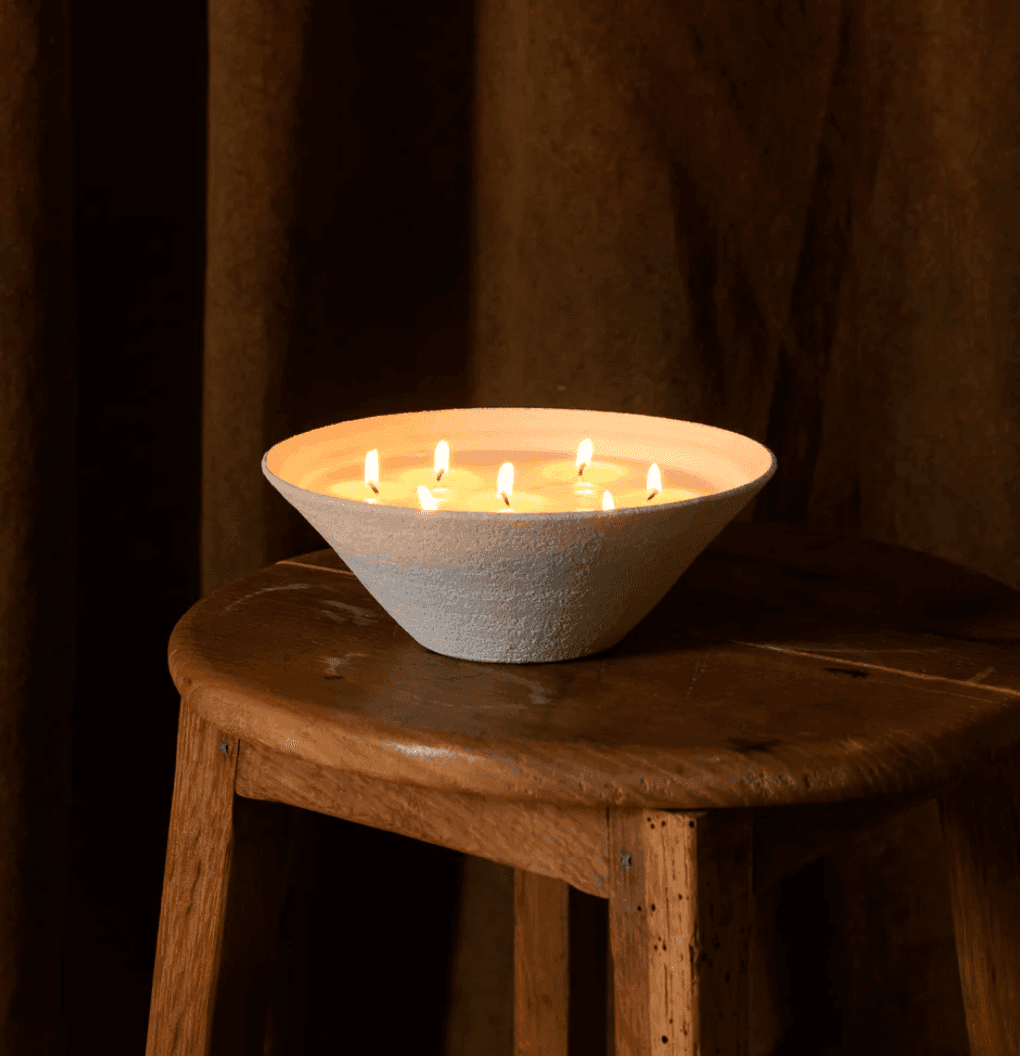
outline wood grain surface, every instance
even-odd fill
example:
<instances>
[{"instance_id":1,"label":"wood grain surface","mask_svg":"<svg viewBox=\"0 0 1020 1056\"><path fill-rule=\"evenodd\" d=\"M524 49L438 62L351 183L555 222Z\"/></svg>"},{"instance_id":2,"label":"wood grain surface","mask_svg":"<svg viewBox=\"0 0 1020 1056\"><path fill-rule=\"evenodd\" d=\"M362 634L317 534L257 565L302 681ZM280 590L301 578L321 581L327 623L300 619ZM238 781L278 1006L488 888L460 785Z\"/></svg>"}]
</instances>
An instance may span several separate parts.
<instances>
[{"instance_id":1,"label":"wood grain surface","mask_svg":"<svg viewBox=\"0 0 1020 1056\"><path fill-rule=\"evenodd\" d=\"M972 774L954 789L947 789L937 798L945 842L959 966L972 1056L1020 1056L1020 760L1014 756Z\"/></svg>"},{"instance_id":2,"label":"wood grain surface","mask_svg":"<svg viewBox=\"0 0 1020 1056\"><path fill-rule=\"evenodd\" d=\"M568 1056L569 950L569 886L563 881L515 869L514 874L514 1002L513 1047L514 1056Z\"/></svg>"},{"instance_id":3,"label":"wood grain surface","mask_svg":"<svg viewBox=\"0 0 1020 1056\"><path fill-rule=\"evenodd\" d=\"M748 1056L750 999L748 965L753 908L751 811L680 813L614 807L609 813L610 868L609 928L614 986L614 1056L701 1056L708 1053Z\"/></svg>"},{"instance_id":4,"label":"wood grain surface","mask_svg":"<svg viewBox=\"0 0 1020 1056\"><path fill-rule=\"evenodd\" d=\"M957 779L1020 741L1020 594L987 577L909 550L777 525L730 524L648 617L617 646L593 657L551 664L487 665L440 656L420 646L397 626L331 551L320 551L243 576L196 603L177 624L169 644L169 668L182 697L206 719L244 739L325 766L385 781L506 799L589 807L640 806L668 809L784 806L906 795Z\"/></svg>"},{"instance_id":5,"label":"wood grain surface","mask_svg":"<svg viewBox=\"0 0 1020 1056\"><path fill-rule=\"evenodd\" d=\"M233 848L233 810L237 739L223 733L184 705L180 711L176 766L146 1051L146 1056L204 1056L209 1051L214 1004L222 952L227 892Z\"/></svg>"},{"instance_id":6,"label":"wood grain surface","mask_svg":"<svg viewBox=\"0 0 1020 1056\"><path fill-rule=\"evenodd\" d=\"M414 838L546 877L559 879L588 894L607 898L605 808L566 807L540 802L505 801L473 794L396 784L309 763L288 754L245 742L241 745L236 788L238 796L289 804Z\"/></svg>"},{"instance_id":7,"label":"wood grain surface","mask_svg":"<svg viewBox=\"0 0 1020 1056\"><path fill-rule=\"evenodd\" d=\"M168 661L182 700L177 772L147 1055L207 1051L223 943L227 875L247 904L232 927L238 949L260 950L258 935L279 901L284 873L253 879L233 868L233 795L303 807L449 847L515 868L515 1044L518 1054L566 1053L569 1000L568 885L609 900L609 1049L616 1054L746 1052L749 1042L749 946L756 896L845 838L937 794L946 837L955 924L974 1056L1015 1051L1020 808L1016 772L1020 727L1020 594L986 577L909 551L773 525L736 524L726 530L628 639L600 655L559 664L490 665L439 657L407 637L330 550L283 562L229 583L191 608L172 633ZM240 960L231 985L219 985L216 1012L250 1006ZM280 818L267 813L250 832L252 864L262 843L280 843Z\"/></svg>"},{"instance_id":8,"label":"wood grain surface","mask_svg":"<svg viewBox=\"0 0 1020 1056\"><path fill-rule=\"evenodd\" d=\"M330 768L254 743L240 743L235 790L240 797L292 805L421 840L549 878L556 878L595 897L608 898L608 808L503 799L391 782ZM787 875L839 845L847 835L872 827L936 794L928 789L907 795L880 797L843 803L760 809L754 812L754 891L761 894Z\"/></svg>"}]
</instances>

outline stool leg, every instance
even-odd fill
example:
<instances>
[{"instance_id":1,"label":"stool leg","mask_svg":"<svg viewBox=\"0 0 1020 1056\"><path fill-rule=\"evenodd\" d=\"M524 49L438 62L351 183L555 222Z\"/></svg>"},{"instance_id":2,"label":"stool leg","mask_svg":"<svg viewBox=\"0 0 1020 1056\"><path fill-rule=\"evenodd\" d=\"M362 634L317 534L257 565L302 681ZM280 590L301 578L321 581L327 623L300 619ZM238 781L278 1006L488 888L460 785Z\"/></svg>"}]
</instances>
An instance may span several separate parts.
<instances>
[{"instance_id":1,"label":"stool leg","mask_svg":"<svg viewBox=\"0 0 1020 1056\"><path fill-rule=\"evenodd\" d=\"M514 869L514 1056L567 1056L569 969L569 885L564 881Z\"/></svg>"},{"instance_id":2,"label":"stool leg","mask_svg":"<svg viewBox=\"0 0 1020 1056\"><path fill-rule=\"evenodd\" d=\"M614 1056L697 1056L747 1056L749 1033L749 953L752 916L752 811L726 810L691 813L609 808L609 927L614 999Z\"/></svg>"},{"instance_id":3,"label":"stool leg","mask_svg":"<svg viewBox=\"0 0 1020 1056\"><path fill-rule=\"evenodd\" d=\"M233 841L232 814L238 743L235 737L223 735L183 703L180 710L175 777L147 1041L146 1056L208 1056L213 999L219 972L227 885Z\"/></svg>"},{"instance_id":4,"label":"stool leg","mask_svg":"<svg viewBox=\"0 0 1020 1056\"><path fill-rule=\"evenodd\" d=\"M939 794L938 803L944 837L958 960L970 1046L971 1056L1020 1056L1020 758L1014 758L968 777L960 784Z\"/></svg>"},{"instance_id":5,"label":"stool leg","mask_svg":"<svg viewBox=\"0 0 1020 1056\"><path fill-rule=\"evenodd\" d=\"M212 1054L228 1053L232 1056L269 1056L281 1050L300 1051L298 1037L303 1026L289 1016L286 938L281 932L292 863L304 818L302 809L277 803L233 796L233 837L217 985L215 990L210 1049ZM242 754L247 747L242 743L238 749Z\"/></svg>"}]
</instances>

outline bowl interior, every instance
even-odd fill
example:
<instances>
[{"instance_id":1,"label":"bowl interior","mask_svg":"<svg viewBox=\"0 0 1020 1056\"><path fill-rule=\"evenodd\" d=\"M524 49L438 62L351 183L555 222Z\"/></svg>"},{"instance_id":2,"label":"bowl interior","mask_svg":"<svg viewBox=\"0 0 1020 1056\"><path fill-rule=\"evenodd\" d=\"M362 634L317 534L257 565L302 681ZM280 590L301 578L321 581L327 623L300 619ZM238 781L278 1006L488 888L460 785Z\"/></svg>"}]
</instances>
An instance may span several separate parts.
<instances>
[{"instance_id":1,"label":"bowl interior","mask_svg":"<svg viewBox=\"0 0 1020 1056\"><path fill-rule=\"evenodd\" d=\"M462 451L538 452L562 451L564 458L574 459L581 440L592 439L594 460L615 457L649 462L701 480L717 492L745 486L770 472L775 460L768 448L743 435L699 423L627 413L570 409L522 408L473 408L416 412L352 420L332 424L285 439L266 453L266 466L271 473L294 487L307 488L329 468L364 462L366 451L378 448L381 461L390 453L403 456L415 451L430 459L439 439L449 442L452 460Z\"/></svg>"}]
</instances>

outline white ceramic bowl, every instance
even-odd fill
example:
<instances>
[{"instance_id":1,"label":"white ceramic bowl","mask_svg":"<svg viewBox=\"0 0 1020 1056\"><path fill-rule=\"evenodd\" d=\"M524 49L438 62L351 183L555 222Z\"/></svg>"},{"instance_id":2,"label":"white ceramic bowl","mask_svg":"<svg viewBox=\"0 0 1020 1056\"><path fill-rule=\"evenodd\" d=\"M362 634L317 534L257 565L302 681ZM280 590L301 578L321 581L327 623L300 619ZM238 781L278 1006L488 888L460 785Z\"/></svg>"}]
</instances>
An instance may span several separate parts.
<instances>
[{"instance_id":1,"label":"white ceramic bowl","mask_svg":"<svg viewBox=\"0 0 1020 1056\"><path fill-rule=\"evenodd\" d=\"M341 422L287 438L265 453L261 469L273 487L307 519L395 621L422 646L441 654L474 661L510 663L549 662L590 655L617 644L656 605L701 552L767 483L776 470L776 458L766 447L742 435L703 424L634 414L568 409L483 408L442 410L382 416ZM366 451L433 451L439 438L449 441L452 451L559 451L572 460L581 437L595 437L597 459L627 458L660 465L664 477L674 468L708 483L711 494L665 504L607 510L506 514L378 505L312 492L294 483L321 465L363 465Z\"/></svg>"}]
</instances>

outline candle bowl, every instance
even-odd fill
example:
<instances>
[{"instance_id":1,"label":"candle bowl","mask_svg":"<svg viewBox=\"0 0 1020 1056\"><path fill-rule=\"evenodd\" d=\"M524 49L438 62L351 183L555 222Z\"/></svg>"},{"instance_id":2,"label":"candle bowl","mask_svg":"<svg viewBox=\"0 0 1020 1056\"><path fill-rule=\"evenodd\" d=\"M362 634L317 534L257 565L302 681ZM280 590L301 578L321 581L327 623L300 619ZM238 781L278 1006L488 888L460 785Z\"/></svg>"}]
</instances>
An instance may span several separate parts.
<instances>
[{"instance_id":1,"label":"candle bowl","mask_svg":"<svg viewBox=\"0 0 1020 1056\"><path fill-rule=\"evenodd\" d=\"M652 610L699 554L770 480L777 460L766 447L740 434L698 423L634 414L567 409L483 408L428 411L344 421L287 438L266 452L261 467L270 484L307 519L395 621L422 646L438 653L467 660L506 663L548 662L578 658L613 647ZM587 436L594 440L597 459L634 459L701 482L708 494L664 504L577 512L498 513L376 505L319 493L302 486L328 466L357 464L371 448L386 453L432 452L440 438L449 442L452 452L562 452L568 459Z\"/></svg>"}]
</instances>

